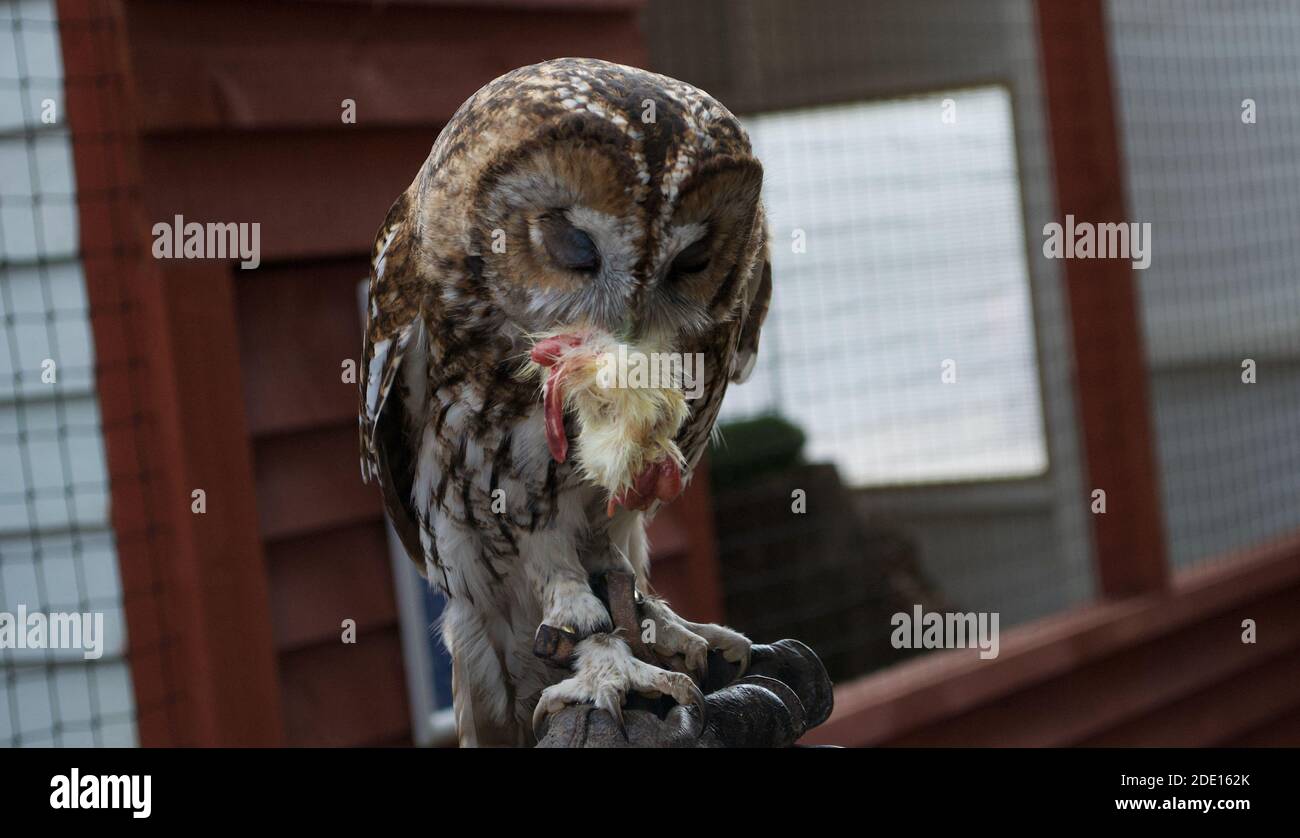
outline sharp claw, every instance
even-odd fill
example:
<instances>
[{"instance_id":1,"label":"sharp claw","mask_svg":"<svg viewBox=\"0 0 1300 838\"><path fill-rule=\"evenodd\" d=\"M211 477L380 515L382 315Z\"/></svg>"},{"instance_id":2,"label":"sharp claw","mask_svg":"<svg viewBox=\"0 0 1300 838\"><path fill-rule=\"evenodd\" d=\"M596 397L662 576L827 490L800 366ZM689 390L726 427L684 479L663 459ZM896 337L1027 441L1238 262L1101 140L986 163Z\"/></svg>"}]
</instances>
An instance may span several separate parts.
<instances>
[{"instance_id":1,"label":"sharp claw","mask_svg":"<svg viewBox=\"0 0 1300 838\"><path fill-rule=\"evenodd\" d=\"M544 737L546 731L549 713L546 708L546 701L539 701L534 711L532 722L534 737L536 741L541 741Z\"/></svg>"},{"instance_id":2,"label":"sharp claw","mask_svg":"<svg viewBox=\"0 0 1300 838\"><path fill-rule=\"evenodd\" d=\"M566 667L570 665L578 639L576 631L570 626L553 627L546 624L540 624L535 634L533 651L535 655L558 667Z\"/></svg>"},{"instance_id":3,"label":"sharp claw","mask_svg":"<svg viewBox=\"0 0 1300 838\"><path fill-rule=\"evenodd\" d=\"M708 653L706 649L701 652L692 649L684 654L685 665L688 670L698 676L697 681L703 682L708 670Z\"/></svg>"},{"instance_id":4,"label":"sharp claw","mask_svg":"<svg viewBox=\"0 0 1300 838\"><path fill-rule=\"evenodd\" d=\"M705 733L705 729L708 725L708 705L705 701L705 696L697 684L688 676L682 676L688 685L689 694L681 695L685 691L680 688L672 691L672 697L682 708L695 707L695 713L685 713L698 723L695 732L695 738L701 738Z\"/></svg>"},{"instance_id":5,"label":"sharp claw","mask_svg":"<svg viewBox=\"0 0 1300 838\"><path fill-rule=\"evenodd\" d=\"M735 675L737 679L745 675L749 667L751 655L749 649L738 653L731 651L727 651L723 653L723 658L730 663L736 664L739 668Z\"/></svg>"},{"instance_id":6,"label":"sharp claw","mask_svg":"<svg viewBox=\"0 0 1300 838\"><path fill-rule=\"evenodd\" d=\"M598 692L594 702L595 706L606 711L611 717L625 742L629 741L625 723L622 704L623 696L613 689L605 689Z\"/></svg>"},{"instance_id":7,"label":"sharp claw","mask_svg":"<svg viewBox=\"0 0 1300 838\"><path fill-rule=\"evenodd\" d=\"M702 737L707 726L708 718L708 710L706 700L698 685L691 681L690 686L691 695L687 701L682 703L695 707L699 722L696 734L697 739Z\"/></svg>"},{"instance_id":8,"label":"sharp claw","mask_svg":"<svg viewBox=\"0 0 1300 838\"><path fill-rule=\"evenodd\" d=\"M622 738L625 742L630 744L630 740L626 729L623 711L621 705L616 705L612 714L617 727L620 733Z\"/></svg>"}]
</instances>

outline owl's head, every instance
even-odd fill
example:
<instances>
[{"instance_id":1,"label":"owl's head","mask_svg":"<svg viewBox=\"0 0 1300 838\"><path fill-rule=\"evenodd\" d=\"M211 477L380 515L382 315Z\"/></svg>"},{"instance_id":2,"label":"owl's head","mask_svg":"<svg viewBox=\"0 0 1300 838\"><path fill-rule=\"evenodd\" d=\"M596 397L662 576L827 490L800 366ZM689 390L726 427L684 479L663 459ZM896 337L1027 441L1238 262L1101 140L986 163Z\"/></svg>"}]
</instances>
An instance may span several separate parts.
<instances>
[{"instance_id":1,"label":"owl's head","mask_svg":"<svg viewBox=\"0 0 1300 838\"><path fill-rule=\"evenodd\" d=\"M561 326L597 329L624 341L667 348L679 347L738 315L753 270L760 270L767 239L760 200L762 169L737 118L707 93L665 76L597 60L561 59L515 70L486 85L462 106L442 133L416 185L423 237L434 250L430 257L445 264L466 259L466 278L452 295L487 296L520 333L538 333Z\"/></svg>"}]
</instances>

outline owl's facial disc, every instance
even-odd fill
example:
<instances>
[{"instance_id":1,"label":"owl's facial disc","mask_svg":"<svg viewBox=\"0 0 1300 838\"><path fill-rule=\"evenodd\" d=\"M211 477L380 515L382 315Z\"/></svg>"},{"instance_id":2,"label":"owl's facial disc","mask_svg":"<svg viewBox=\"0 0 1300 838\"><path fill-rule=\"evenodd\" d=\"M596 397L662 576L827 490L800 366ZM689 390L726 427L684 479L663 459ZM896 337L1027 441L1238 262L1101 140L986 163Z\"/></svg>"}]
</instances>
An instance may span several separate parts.
<instances>
[{"instance_id":1,"label":"owl's facial disc","mask_svg":"<svg viewBox=\"0 0 1300 838\"><path fill-rule=\"evenodd\" d=\"M536 333L562 326L587 325L614 333L622 322L634 289L634 273L641 254L642 229L632 188L634 174L607 142L584 142L581 137L567 137L561 141L529 145L504 158L483 183L475 220L484 264L484 277L498 302L520 334ZM600 126L577 126L591 132Z\"/></svg>"},{"instance_id":2,"label":"owl's facial disc","mask_svg":"<svg viewBox=\"0 0 1300 838\"><path fill-rule=\"evenodd\" d=\"M520 326L534 332L561 326L587 325L617 335L627 319L627 308L635 287L634 270L638 258L640 233L635 224L628 219L590 207L575 203L565 207L551 207L526 212L527 252L516 263L524 281L515 287L524 305Z\"/></svg>"},{"instance_id":3,"label":"owl's facial disc","mask_svg":"<svg viewBox=\"0 0 1300 838\"><path fill-rule=\"evenodd\" d=\"M701 164L681 185L670 217L660 228L655 262L660 266L656 281L641 302L642 330L654 334L675 336L679 342L690 342L691 337L701 335L731 315L740 291L744 288L762 232L759 204L763 170L753 158L714 159Z\"/></svg>"},{"instance_id":4,"label":"owl's facial disc","mask_svg":"<svg viewBox=\"0 0 1300 838\"><path fill-rule=\"evenodd\" d=\"M751 261L762 169L752 157L717 157L676 168L665 165L663 179L646 183L632 153L603 136L599 143L572 138L522 152L487 179L477 223L486 278L518 334L534 334L561 328L597 328L623 342L646 342L676 351L696 341L729 316ZM600 126L584 125L584 130L596 131Z\"/></svg>"}]
</instances>

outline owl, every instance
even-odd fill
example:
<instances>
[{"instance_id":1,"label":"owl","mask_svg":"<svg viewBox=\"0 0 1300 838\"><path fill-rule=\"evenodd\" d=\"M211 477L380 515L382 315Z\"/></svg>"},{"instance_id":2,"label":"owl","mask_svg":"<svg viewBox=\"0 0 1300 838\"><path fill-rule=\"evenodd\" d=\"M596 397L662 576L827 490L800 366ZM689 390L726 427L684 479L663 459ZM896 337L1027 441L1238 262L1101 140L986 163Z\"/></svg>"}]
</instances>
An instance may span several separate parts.
<instances>
[{"instance_id":1,"label":"owl","mask_svg":"<svg viewBox=\"0 0 1300 838\"><path fill-rule=\"evenodd\" d=\"M729 381L743 381L753 365L772 285L761 193L762 169L738 120L707 93L669 77L598 60L565 58L517 69L487 84L464 103L441 132L420 172L389 211L373 250L359 404L363 479L375 481L406 552L447 599L440 629L452 658L454 715L461 745L531 745L545 728L547 717L569 704L590 703L621 720L624 700L632 692L697 705L702 697L690 676L643 663L617 633L590 580L612 570L631 574L654 625L653 649L699 669L712 649L744 667L750 641L726 627L693 623L677 616L649 587L645 522L689 482L710 438ZM607 399L592 382L593 362L617 349L622 356L700 358L691 397L675 382ZM559 661L540 636L570 638L572 652Z\"/></svg>"}]
</instances>

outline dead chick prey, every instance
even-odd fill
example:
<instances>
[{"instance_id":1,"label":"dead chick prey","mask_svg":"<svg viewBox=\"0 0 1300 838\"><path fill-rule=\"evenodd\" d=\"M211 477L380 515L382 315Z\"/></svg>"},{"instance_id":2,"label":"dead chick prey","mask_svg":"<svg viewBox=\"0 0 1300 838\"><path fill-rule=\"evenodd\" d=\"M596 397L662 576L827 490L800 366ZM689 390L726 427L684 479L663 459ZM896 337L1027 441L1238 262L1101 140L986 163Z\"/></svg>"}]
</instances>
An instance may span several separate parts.
<instances>
[{"instance_id":1,"label":"dead chick prey","mask_svg":"<svg viewBox=\"0 0 1300 838\"><path fill-rule=\"evenodd\" d=\"M524 372L542 377L546 440L551 454L557 462L566 462L570 453L563 417L572 412L578 423L574 461L585 480L604 489L608 496L607 514L612 516L617 506L644 511L656 501L670 502L681 493L684 459L674 440L689 412L679 375L629 376L629 367L657 354L620 343L608 334L587 330L563 330L536 336Z\"/></svg>"}]
</instances>

